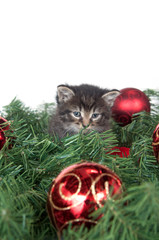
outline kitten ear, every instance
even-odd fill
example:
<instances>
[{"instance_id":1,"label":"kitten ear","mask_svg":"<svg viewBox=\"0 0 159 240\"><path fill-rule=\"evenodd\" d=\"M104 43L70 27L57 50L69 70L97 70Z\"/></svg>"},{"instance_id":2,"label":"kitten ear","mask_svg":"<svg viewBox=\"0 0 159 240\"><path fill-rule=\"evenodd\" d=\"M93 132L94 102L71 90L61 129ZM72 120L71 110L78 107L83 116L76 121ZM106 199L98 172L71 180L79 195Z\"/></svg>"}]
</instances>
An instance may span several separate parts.
<instances>
[{"instance_id":1,"label":"kitten ear","mask_svg":"<svg viewBox=\"0 0 159 240\"><path fill-rule=\"evenodd\" d=\"M102 97L105 101L110 107L111 108L112 107L115 100L118 95L120 95L120 92L116 90L112 90L114 91L111 91L103 95Z\"/></svg>"},{"instance_id":2,"label":"kitten ear","mask_svg":"<svg viewBox=\"0 0 159 240\"><path fill-rule=\"evenodd\" d=\"M57 91L57 99L59 103L63 102L67 102L69 100L75 95L73 91L69 88L65 86L58 86Z\"/></svg>"}]
</instances>

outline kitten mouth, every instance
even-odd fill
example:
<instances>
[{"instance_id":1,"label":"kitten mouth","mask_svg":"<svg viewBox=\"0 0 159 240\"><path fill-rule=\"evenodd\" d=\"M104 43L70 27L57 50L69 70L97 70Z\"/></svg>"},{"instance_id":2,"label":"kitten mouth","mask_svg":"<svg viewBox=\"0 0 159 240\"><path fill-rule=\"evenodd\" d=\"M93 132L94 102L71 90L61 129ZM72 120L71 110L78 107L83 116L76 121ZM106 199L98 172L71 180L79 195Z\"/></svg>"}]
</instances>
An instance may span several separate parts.
<instances>
[{"instance_id":1,"label":"kitten mouth","mask_svg":"<svg viewBox=\"0 0 159 240\"><path fill-rule=\"evenodd\" d=\"M86 128L82 128L82 132L85 134L86 134L92 131L92 129L88 127Z\"/></svg>"}]
</instances>

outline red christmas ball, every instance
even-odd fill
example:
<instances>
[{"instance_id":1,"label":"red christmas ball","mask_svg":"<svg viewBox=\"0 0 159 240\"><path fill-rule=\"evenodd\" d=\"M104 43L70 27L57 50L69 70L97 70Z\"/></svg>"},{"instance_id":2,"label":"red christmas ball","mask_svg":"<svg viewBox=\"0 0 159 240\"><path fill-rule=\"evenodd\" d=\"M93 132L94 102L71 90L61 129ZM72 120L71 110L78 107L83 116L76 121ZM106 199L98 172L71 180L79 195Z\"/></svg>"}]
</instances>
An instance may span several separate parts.
<instances>
[{"instance_id":1,"label":"red christmas ball","mask_svg":"<svg viewBox=\"0 0 159 240\"><path fill-rule=\"evenodd\" d=\"M4 131L9 129L9 125L5 123L7 123L7 120L1 117L0 118L0 151L2 149L6 141L6 137L5 136Z\"/></svg>"},{"instance_id":2,"label":"red christmas ball","mask_svg":"<svg viewBox=\"0 0 159 240\"><path fill-rule=\"evenodd\" d=\"M120 94L115 100L112 109L112 116L116 122L120 124L122 126L124 126L132 122L132 115L139 112L143 111L150 112L150 103L148 98L145 94L145 93L135 88L127 88L120 90Z\"/></svg>"},{"instance_id":3,"label":"red christmas ball","mask_svg":"<svg viewBox=\"0 0 159 240\"><path fill-rule=\"evenodd\" d=\"M115 150L110 154L113 155L117 155L121 157L128 157L130 154L130 148L124 147L113 147L112 150Z\"/></svg>"},{"instance_id":4,"label":"red christmas ball","mask_svg":"<svg viewBox=\"0 0 159 240\"><path fill-rule=\"evenodd\" d=\"M0 117L0 129L4 131L7 130L9 130L9 123L8 125L7 120L2 117Z\"/></svg>"},{"instance_id":5,"label":"red christmas ball","mask_svg":"<svg viewBox=\"0 0 159 240\"><path fill-rule=\"evenodd\" d=\"M158 163L159 163L159 124L158 124L155 129L153 135L153 140L152 144L154 152L154 154L156 158Z\"/></svg>"},{"instance_id":6,"label":"red christmas ball","mask_svg":"<svg viewBox=\"0 0 159 240\"><path fill-rule=\"evenodd\" d=\"M2 149L6 141L4 133L1 129L0 131L0 151Z\"/></svg>"},{"instance_id":7,"label":"red christmas ball","mask_svg":"<svg viewBox=\"0 0 159 240\"><path fill-rule=\"evenodd\" d=\"M98 219L94 220L89 215L103 205L106 200L114 195L119 196L122 191L121 185L121 181L118 176L107 167L96 163L91 163L85 162L72 165L63 170L52 183L51 187L48 193L47 206L49 216L52 223L59 232L60 232L67 227L70 222L73 226L81 225L83 222L88 228L92 225L96 224Z\"/></svg>"}]
</instances>

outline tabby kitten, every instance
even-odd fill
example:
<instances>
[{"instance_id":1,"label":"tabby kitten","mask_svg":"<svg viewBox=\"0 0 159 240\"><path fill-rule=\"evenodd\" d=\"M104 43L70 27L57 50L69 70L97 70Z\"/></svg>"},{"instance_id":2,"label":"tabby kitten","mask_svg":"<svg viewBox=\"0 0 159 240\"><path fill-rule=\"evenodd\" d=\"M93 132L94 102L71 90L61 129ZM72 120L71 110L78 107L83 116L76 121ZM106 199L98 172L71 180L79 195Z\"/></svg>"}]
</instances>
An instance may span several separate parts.
<instances>
[{"instance_id":1,"label":"tabby kitten","mask_svg":"<svg viewBox=\"0 0 159 240\"><path fill-rule=\"evenodd\" d=\"M51 119L49 127L49 133L52 135L56 135L60 138L64 138L67 134L70 135L77 134L82 128L86 129L83 131L89 131L93 130L99 132L103 132L109 129L110 127L111 106L112 106L115 99L119 94L119 90L112 90L104 89L91 85L83 84L78 86L61 85L57 87L57 97L56 95L57 105L56 110L54 114Z\"/></svg>"}]
</instances>

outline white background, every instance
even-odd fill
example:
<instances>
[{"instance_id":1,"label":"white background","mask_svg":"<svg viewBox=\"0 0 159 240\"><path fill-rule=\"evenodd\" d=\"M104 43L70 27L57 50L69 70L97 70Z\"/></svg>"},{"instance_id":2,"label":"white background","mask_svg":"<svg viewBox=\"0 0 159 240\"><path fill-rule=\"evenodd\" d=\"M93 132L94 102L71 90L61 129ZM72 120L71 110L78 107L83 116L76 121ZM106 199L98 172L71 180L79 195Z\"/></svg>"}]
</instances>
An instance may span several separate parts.
<instances>
[{"instance_id":1,"label":"white background","mask_svg":"<svg viewBox=\"0 0 159 240\"><path fill-rule=\"evenodd\" d=\"M142 1L138 0L129 1L115 0L104 1L70 0L61 1L37 0L18 0L0 0L0 104L0 108L8 103L16 96L28 106L33 108L42 103L55 101L56 86L65 83L74 84L89 83L101 86L109 89L114 88L121 89L127 87L134 87L143 90L147 88L155 89L159 89L159 1L147 0Z\"/></svg>"}]
</instances>

